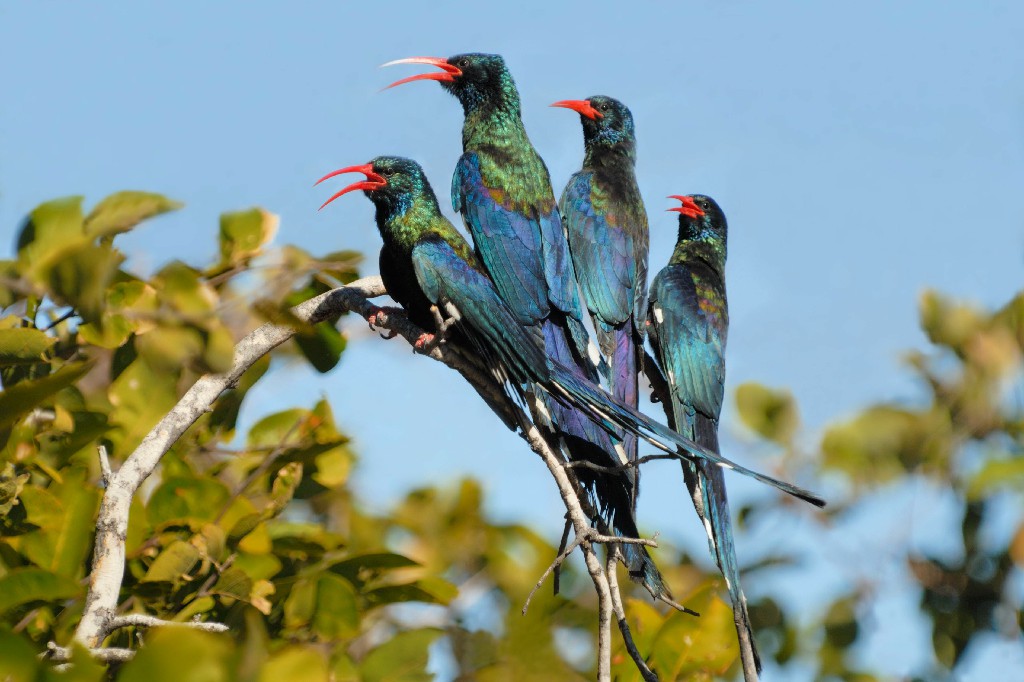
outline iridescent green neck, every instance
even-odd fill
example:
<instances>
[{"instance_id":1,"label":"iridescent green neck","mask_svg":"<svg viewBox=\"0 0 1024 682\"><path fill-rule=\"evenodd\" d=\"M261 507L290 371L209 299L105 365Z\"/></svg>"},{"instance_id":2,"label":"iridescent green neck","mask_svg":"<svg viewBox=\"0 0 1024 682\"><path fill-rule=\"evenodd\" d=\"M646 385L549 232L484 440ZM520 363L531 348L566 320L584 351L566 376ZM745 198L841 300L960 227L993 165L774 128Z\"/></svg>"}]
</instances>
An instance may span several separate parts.
<instances>
[{"instance_id":1,"label":"iridescent green neck","mask_svg":"<svg viewBox=\"0 0 1024 682\"><path fill-rule=\"evenodd\" d=\"M681 233L669 262L674 265L691 263L700 260L720 275L724 275L727 250L725 241L708 233L695 239L686 239Z\"/></svg>"},{"instance_id":2,"label":"iridescent green neck","mask_svg":"<svg viewBox=\"0 0 1024 682\"><path fill-rule=\"evenodd\" d=\"M383 196L373 197L377 209L376 221L383 240L388 247L404 252L409 252L421 237L432 229L437 221L446 222L441 213L435 197L424 193L413 194L403 193L396 196Z\"/></svg>"}]
</instances>

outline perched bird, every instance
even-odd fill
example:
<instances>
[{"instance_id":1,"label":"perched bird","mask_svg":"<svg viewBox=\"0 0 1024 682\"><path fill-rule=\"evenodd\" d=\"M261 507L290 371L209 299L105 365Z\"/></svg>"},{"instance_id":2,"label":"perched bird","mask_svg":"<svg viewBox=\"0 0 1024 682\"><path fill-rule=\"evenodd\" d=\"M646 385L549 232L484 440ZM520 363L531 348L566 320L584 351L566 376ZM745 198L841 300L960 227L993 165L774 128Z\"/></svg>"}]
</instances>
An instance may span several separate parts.
<instances>
[{"instance_id":1,"label":"perched bird","mask_svg":"<svg viewBox=\"0 0 1024 682\"><path fill-rule=\"evenodd\" d=\"M597 383L600 357L592 357L589 336L582 321L582 311L571 258L547 168L530 141L522 122L519 92L501 56L485 54L463 54L448 58L414 57L389 63L426 63L443 69L398 80L392 86L419 80L436 80L460 101L464 109L463 152L453 178L452 201L471 234L479 259L518 321L542 337L546 353L575 373L579 379ZM577 408L554 401L544 401L534 407L546 413L570 460L586 460L605 467L617 467L630 461L619 435L600 429ZM578 477L595 495L608 523L622 534L634 537L635 530L624 527L618 519L634 509L637 474L633 467L603 474L580 468ZM648 569L634 544L621 547L631 571ZM655 596L670 596L659 575L644 576L643 582Z\"/></svg>"},{"instance_id":2,"label":"perched bird","mask_svg":"<svg viewBox=\"0 0 1024 682\"><path fill-rule=\"evenodd\" d=\"M420 166L411 160L395 157L378 157L366 165L343 168L324 177L320 181L345 172L361 172L368 178L338 191L324 205L348 192L361 188L376 206L376 221L384 243L380 256L381 276L390 295L406 309L411 319L426 330L436 327L432 306L458 321L446 341L466 348L485 361L493 375L505 384L507 399L530 408L534 407L529 395L538 393L533 383L550 383L552 373L542 350L545 339L537 333L537 327L527 327L501 298L481 263L462 236L441 213L433 191ZM632 506L628 502L628 477L618 475L597 487L613 527L623 536L639 537ZM589 437L611 449L611 430L595 423L588 414L591 408L581 409L564 396L547 399L541 410L550 410L555 429L562 429L565 415L578 420L573 426L587 429ZM655 596L668 600L672 597L644 546L623 543L622 550L631 577L642 583ZM556 375L564 373L566 382L582 386L593 394L589 399L603 402L604 398L587 379L578 377L577 367L553 361ZM594 445L573 441L569 449L572 453Z\"/></svg>"},{"instance_id":3,"label":"perched bird","mask_svg":"<svg viewBox=\"0 0 1024 682\"><path fill-rule=\"evenodd\" d=\"M564 190L559 203L577 279L595 330L600 351L609 368L610 392L625 404L636 407L638 403L638 371L642 364L649 238L647 216L635 176L636 144L633 117L628 108L616 99L604 96L594 96L584 100L562 100L551 105L579 112L583 128L585 151L582 169L572 176ZM637 458L637 439L627 435L623 444L628 460Z\"/></svg>"},{"instance_id":4,"label":"perched bird","mask_svg":"<svg viewBox=\"0 0 1024 682\"><path fill-rule=\"evenodd\" d=\"M723 212L713 199L701 195L671 197L681 200L682 206L669 209L680 213L677 243L667 266L656 275L651 287L648 320L650 339L661 368L667 377L671 400L665 406L675 430L710 450L719 452L718 424L724 396L725 350L728 327L728 314L724 274L726 256L727 224ZM685 481L698 515L705 527L711 553L726 581L733 608L745 677L756 680L761 668L739 575L724 479L721 468L705 460L691 459L682 462Z\"/></svg>"}]
</instances>

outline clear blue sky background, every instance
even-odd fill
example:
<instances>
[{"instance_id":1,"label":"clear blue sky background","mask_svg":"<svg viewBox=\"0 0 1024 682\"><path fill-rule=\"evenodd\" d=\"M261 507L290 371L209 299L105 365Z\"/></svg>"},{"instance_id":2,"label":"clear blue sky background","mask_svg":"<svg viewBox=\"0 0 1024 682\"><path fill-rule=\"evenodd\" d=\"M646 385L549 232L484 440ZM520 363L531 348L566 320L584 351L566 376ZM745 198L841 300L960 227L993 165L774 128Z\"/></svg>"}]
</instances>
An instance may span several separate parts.
<instances>
[{"instance_id":1,"label":"clear blue sky background","mask_svg":"<svg viewBox=\"0 0 1024 682\"><path fill-rule=\"evenodd\" d=\"M369 203L357 194L316 213L330 189L310 187L322 173L385 153L408 155L421 162L443 198L460 151L461 108L435 85L420 83L381 93L377 89L414 70L374 68L397 57L483 51L503 53L521 89L527 130L548 164L557 192L582 160L578 116L546 106L555 100L607 93L629 104L638 123L640 183L651 213L652 273L667 259L675 236L675 218L662 212L670 193L704 192L717 198L729 217L730 385L752 380L793 389L810 432L872 400L912 400L918 391L899 366L900 351L926 344L916 324L917 295L927 286L993 306L1007 299L1022 281L1024 140L1024 5L1017 2L918 2L482 3L251 2L150 4L0 3L0 255L10 251L20 218L42 200L73 193L95 200L124 188L161 191L188 206L119 240L138 268L149 270L173 257L203 264L214 257L218 213L259 204L283 217L277 243L295 243L317 254L350 247L370 254L365 272L375 272L378 240ZM526 518L556 537L560 504L548 477L518 438L504 431L471 390L443 367L414 357L401 344L366 341L353 343L341 366L326 377L280 368L253 398L245 419L327 394L364 458L357 478L364 498L383 507L408 488L471 473L485 481L492 510L505 518ZM851 532L846 555L817 561L818 581L790 581L789 591L808 602L857 578L848 559L872 555L870 543L905 542L957 552L939 537L929 537L936 493L920 490L896 514L903 525L872 534L894 512L889 506ZM905 614L912 601L899 565L891 565L890 601L881 600L882 632L863 653L897 675L919 663L925 636ZM704 542L674 475L647 476L641 523L700 552ZM765 537L741 539L740 552L751 559L801 530L786 526ZM765 469L771 463L742 447L730 404L724 416L727 440L742 459ZM1024 660L1020 651L997 646L972 668ZM734 497L771 494L736 480Z\"/></svg>"}]
</instances>

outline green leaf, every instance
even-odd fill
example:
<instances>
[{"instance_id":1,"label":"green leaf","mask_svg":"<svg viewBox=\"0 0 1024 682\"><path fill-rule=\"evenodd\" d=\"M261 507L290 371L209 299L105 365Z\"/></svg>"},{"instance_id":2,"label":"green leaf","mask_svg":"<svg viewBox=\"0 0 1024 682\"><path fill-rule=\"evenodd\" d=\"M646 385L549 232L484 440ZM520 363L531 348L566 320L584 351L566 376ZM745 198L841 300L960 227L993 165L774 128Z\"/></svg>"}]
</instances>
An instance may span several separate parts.
<instances>
[{"instance_id":1,"label":"green leaf","mask_svg":"<svg viewBox=\"0 0 1024 682\"><path fill-rule=\"evenodd\" d=\"M243 570L232 567L224 571L211 589L212 593L241 600L248 601L253 587L253 581Z\"/></svg>"},{"instance_id":2,"label":"green leaf","mask_svg":"<svg viewBox=\"0 0 1024 682\"><path fill-rule=\"evenodd\" d=\"M287 628L297 629L306 626L312 619L316 609L317 599L317 583L308 578L296 581L284 602L284 623Z\"/></svg>"},{"instance_id":3,"label":"green leaf","mask_svg":"<svg viewBox=\"0 0 1024 682\"><path fill-rule=\"evenodd\" d=\"M253 208L248 210L222 214L220 221L220 244L221 264L225 266L243 262L259 254L263 246L272 239L278 227L279 219L276 215L259 208Z\"/></svg>"},{"instance_id":4,"label":"green leaf","mask_svg":"<svg viewBox=\"0 0 1024 682\"><path fill-rule=\"evenodd\" d=\"M261 669L259 678L259 682L329 682L327 663L322 652L316 648L292 645L274 653Z\"/></svg>"},{"instance_id":5,"label":"green leaf","mask_svg":"<svg viewBox=\"0 0 1024 682\"><path fill-rule=\"evenodd\" d=\"M70 306L87 322L100 323L105 304L106 292L125 257L110 247L87 245L73 249L64 249L46 271L46 280L53 294L57 299Z\"/></svg>"},{"instance_id":6,"label":"green leaf","mask_svg":"<svg viewBox=\"0 0 1024 682\"><path fill-rule=\"evenodd\" d=\"M98 491L86 483L86 471L82 469L65 470L64 482L52 484L49 489L33 486L26 487L22 493L22 502L25 506L30 522L40 528L21 537L22 552L36 564L59 574L73 578L82 577L86 560L91 544L95 517L99 502Z\"/></svg>"},{"instance_id":7,"label":"green leaf","mask_svg":"<svg viewBox=\"0 0 1024 682\"><path fill-rule=\"evenodd\" d=\"M43 355L57 340L34 328L13 328L11 329L0 329L0 365L27 364L38 362L43 359Z\"/></svg>"},{"instance_id":8,"label":"green leaf","mask_svg":"<svg viewBox=\"0 0 1024 682\"><path fill-rule=\"evenodd\" d=\"M765 438L781 445L789 445L799 424L799 419L795 402L789 391L771 389L755 383L746 383L739 386L736 391L736 402L741 420L746 426Z\"/></svg>"},{"instance_id":9,"label":"green leaf","mask_svg":"<svg viewBox=\"0 0 1024 682\"><path fill-rule=\"evenodd\" d=\"M134 659L122 666L117 677L118 682L179 682L185 680L189 682L227 682L232 679L232 660L233 648L230 640L227 636L201 632L188 628L168 627L155 629L146 635L146 646L140 648Z\"/></svg>"},{"instance_id":10,"label":"green leaf","mask_svg":"<svg viewBox=\"0 0 1024 682\"><path fill-rule=\"evenodd\" d=\"M382 606L394 603L407 602L419 602L437 604L447 604L457 595L458 591L456 587L439 578L428 581L427 580L401 585L391 585L378 588L367 592L365 596L369 604L373 606Z\"/></svg>"},{"instance_id":11,"label":"green leaf","mask_svg":"<svg viewBox=\"0 0 1024 682\"><path fill-rule=\"evenodd\" d=\"M53 200L42 204L32 211L21 230L17 242L18 260L31 275L45 268L48 262L65 249L82 245L88 242L83 229L83 218L81 206L84 197L74 196Z\"/></svg>"},{"instance_id":12,"label":"green leaf","mask_svg":"<svg viewBox=\"0 0 1024 682\"><path fill-rule=\"evenodd\" d=\"M274 447L291 445L296 446L300 444L302 440L303 423L310 419L310 410L295 408L269 415L253 425L248 434L247 443L248 448Z\"/></svg>"},{"instance_id":13,"label":"green leaf","mask_svg":"<svg viewBox=\"0 0 1024 682\"><path fill-rule=\"evenodd\" d=\"M2 665L0 671L4 676L5 682L34 682L41 677L37 674L42 663L36 660L37 652L28 639L11 632L7 625L0 625L0 661Z\"/></svg>"},{"instance_id":14,"label":"green leaf","mask_svg":"<svg viewBox=\"0 0 1024 682\"><path fill-rule=\"evenodd\" d=\"M193 544L180 540L176 540L160 553L148 569L141 582L167 582L172 583L180 581L184 575L188 574L200 559L200 552Z\"/></svg>"},{"instance_id":15,"label":"green leaf","mask_svg":"<svg viewBox=\"0 0 1024 682\"><path fill-rule=\"evenodd\" d=\"M0 615L15 606L38 601L53 602L77 596L82 592L82 587L77 580L39 568L14 568L0 578Z\"/></svg>"},{"instance_id":16,"label":"green leaf","mask_svg":"<svg viewBox=\"0 0 1024 682\"><path fill-rule=\"evenodd\" d=\"M85 232L93 237L105 237L127 232L146 219L181 208L183 204L158 194L139 191L121 191L108 196L97 204L85 221Z\"/></svg>"},{"instance_id":17,"label":"green leaf","mask_svg":"<svg viewBox=\"0 0 1024 682\"><path fill-rule=\"evenodd\" d=\"M154 525L159 525L173 521L185 520L194 521L213 521L230 496L227 486L215 479L202 478L171 477L164 481L151 496L147 509L150 522Z\"/></svg>"},{"instance_id":18,"label":"green leaf","mask_svg":"<svg viewBox=\"0 0 1024 682\"><path fill-rule=\"evenodd\" d=\"M332 638L352 637L358 632L359 616L355 590L349 582L338 576L331 573L322 573L317 583L316 608L312 623L312 628L323 637Z\"/></svg>"},{"instance_id":19,"label":"green leaf","mask_svg":"<svg viewBox=\"0 0 1024 682\"><path fill-rule=\"evenodd\" d=\"M425 628L398 633L391 639L368 653L360 667L364 682L427 682L434 677L426 669L429 659L428 650L431 644L444 633L440 629Z\"/></svg>"},{"instance_id":20,"label":"green leaf","mask_svg":"<svg viewBox=\"0 0 1024 682\"><path fill-rule=\"evenodd\" d=\"M368 553L348 558L332 565L329 570L342 576L354 583L364 582L368 579L366 575L374 576L381 572L398 569L416 567L421 565L413 560L401 555L393 553Z\"/></svg>"},{"instance_id":21,"label":"green leaf","mask_svg":"<svg viewBox=\"0 0 1024 682\"><path fill-rule=\"evenodd\" d=\"M93 362L67 363L56 372L40 379L20 382L3 390L0 394L0 429L8 427L59 391L71 385L88 372Z\"/></svg>"},{"instance_id":22,"label":"green leaf","mask_svg":"<svg viewBox=\"0 0 1024 682\"><path fill-rule=\"evenodd\" d=\"M336 366L347 345L347 339L332 323L325 321L315 325L312 334L299 333L294 338L296 344L303 355L318 372L326 373Z\"/></svg>"}]
</instances>

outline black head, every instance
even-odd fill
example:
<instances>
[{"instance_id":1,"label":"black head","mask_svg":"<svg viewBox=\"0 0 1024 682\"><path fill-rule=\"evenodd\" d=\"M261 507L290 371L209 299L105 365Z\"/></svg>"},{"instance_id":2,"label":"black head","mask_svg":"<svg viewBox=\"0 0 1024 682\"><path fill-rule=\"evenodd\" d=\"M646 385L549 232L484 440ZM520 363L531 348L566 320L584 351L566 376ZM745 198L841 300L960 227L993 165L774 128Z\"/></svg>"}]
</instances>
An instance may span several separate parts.
<instances>
[{"instance_id":1,"label":"black head","mask_svg":"<svg viewBox=\"0 0 1024 682\"><path fill-rule=\"evenodd\" d=\"M436 199L421 166L416 162L408 158L392 156L379 156L361 166L351 166L337 170L322 177L316 184L335 176L349 172L360 172L366 176L366 180L353 183L334 194L323 204L321 208L348 192L360 190L387 214L401 213L416 200L425 199L436 203Z\"/></svg>"},{"instance_id":2,"label":"black head","mask_svg":"<svg viewBox=\"0 0 1024 682\"><path fill-rule=\"evenodd\" d=\"M618 100L607 96L597 95L584 100L564 100L550 105L576 110L580 115L584 133L584 140L588 147L594 145L614 146L624 144L631 145L635 143L635 129L632 115L628 108Z\"/></svg>"},{"instance_id":3,"label":"black head","mask_svg":"<svg viewBox=\"0 0 1024 682\"><path fill-rule=\"evenodd\" d=\"M668 198L678 199L683 204L679 207L673 207L666 210L680 212L679 223L679 240L713 239L725 242L727 238L727 222L723 211L713 199L704 195L694 194L692 195L672 195Z\"/></svg>"},{"instance_id":4,"label":"black head","mask_svg":"<svg viewBox=\"0 0 1024 682\"><path fill-rule=\"evenodd\" d=\"M440 67L442 71L411 76L392 83L390 87L418 80L437 80L444 89L457 97L468 112L483 104L499 105L518 108L519 98L516 87L501 55L477 53L465 53L446 58L426 57L414 57L392 61L383 66L407 63L423 63Z\"/></svg>"}]
</instances>

